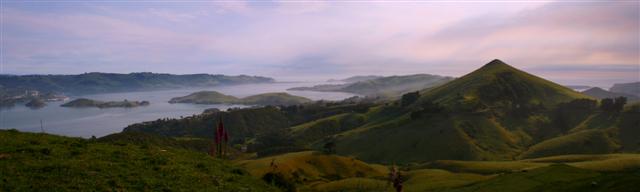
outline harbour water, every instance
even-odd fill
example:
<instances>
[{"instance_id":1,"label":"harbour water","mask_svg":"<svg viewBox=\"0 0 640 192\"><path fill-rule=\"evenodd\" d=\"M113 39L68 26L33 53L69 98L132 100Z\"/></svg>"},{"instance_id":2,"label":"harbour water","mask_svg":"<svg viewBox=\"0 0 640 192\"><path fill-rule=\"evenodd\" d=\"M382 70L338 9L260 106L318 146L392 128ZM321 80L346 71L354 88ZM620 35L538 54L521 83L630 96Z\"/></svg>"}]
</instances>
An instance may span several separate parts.
<instances>
[{"instance_id":1,"label":"harbour water","mask_svg":"<svg viewBox=\"0 0 640 192\"><path fill-rule=\"evenodd\" d=\"M31 109L20 103L13 107L0 109L0 129L14 129L31 132L43 132L61 135L79 137L89 137L94 136L98 137L119 132L128 125L140 122L155 120L161 118L179 118L202 113L205 109L214 108L225 110L231 107L248 107L241 105L226 105L174 104L167 103L171 98L190 94L197 91L214 90L229 95L241 97L270 92L287 92L293 95L301 96L316 100L341 100L355 95L349 93L331 92L296 91L285 91L289 88L301 86L311 86L319 83L303 82L252 84L225 86L152 91L115 93L75 96L70 99L83 98L106 101L121 101L125 99L132 101L140 101L145 100L151 102L149 106L130 108L73 108L59 107L64 101L48 102L46 107L38 109Z\"/></svg>"}]
</instances>

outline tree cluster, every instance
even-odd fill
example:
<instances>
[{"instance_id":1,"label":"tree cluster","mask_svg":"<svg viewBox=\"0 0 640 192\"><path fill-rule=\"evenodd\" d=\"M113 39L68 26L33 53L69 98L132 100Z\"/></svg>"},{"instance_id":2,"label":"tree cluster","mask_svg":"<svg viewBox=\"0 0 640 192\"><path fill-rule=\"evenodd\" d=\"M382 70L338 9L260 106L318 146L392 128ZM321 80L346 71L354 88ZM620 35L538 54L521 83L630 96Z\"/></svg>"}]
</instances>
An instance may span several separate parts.
<instances>
[{"instance_id":1,"label":"tree cluster","mask_svg":"<svg viewBox=\"0 0 640 192\"><path fill-rule=\"evenodd\" d=\"M618 97L616 98L606 98L601 100L600 108L602 111L609 112L621 112L627 102L627 98L625 97Z\"/></svg>"}]
</instances>

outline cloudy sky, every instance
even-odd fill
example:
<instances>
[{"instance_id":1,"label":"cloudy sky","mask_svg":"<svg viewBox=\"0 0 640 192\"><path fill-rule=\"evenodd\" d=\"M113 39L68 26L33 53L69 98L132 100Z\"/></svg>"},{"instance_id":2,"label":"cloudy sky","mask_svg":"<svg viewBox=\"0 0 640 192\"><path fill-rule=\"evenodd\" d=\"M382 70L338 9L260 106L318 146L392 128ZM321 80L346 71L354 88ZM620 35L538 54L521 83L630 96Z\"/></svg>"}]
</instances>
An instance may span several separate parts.
<instances>
[{"instance_id":1,"label":"cloudy sky","mask_svg":"<svg viewBox=\"0 0 640 192\"><path fill-rule=\"evenodd\" d=\"M312 1L195 1L185 2L163 1L93 1L85 2L66 0L37 2L1 1L2 51L0 74L71 74L87 72L113 72L124 73L145 71L182 74L195 73L265 75L281 80L323 79L369 74L384 75L426 73L459 76L469 72L496 58L535 74L565 84L583 84L609 86L615 82L640 81L640 4L636 1L621 1L527 2L523 1L497 2L334 2Z\"/></svg>"}]
</instances>

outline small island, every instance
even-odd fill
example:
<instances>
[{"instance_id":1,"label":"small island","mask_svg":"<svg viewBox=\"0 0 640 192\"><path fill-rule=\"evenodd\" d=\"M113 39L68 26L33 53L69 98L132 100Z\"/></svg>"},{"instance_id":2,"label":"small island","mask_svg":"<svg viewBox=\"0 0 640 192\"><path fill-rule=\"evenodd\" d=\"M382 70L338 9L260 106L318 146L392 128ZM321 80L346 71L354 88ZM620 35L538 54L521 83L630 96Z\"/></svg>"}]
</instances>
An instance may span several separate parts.
<instances>
[{"instance_id":1,"label":"small island","mask_svg":"<svg viewBox=\"0 0 640 192\"><path fill-rule=\"evenodd\" d=\"M250 96L243 98L238 98L233 96L227 95L214 91L200 91L181 97L176 97L171 99L168 103L182 103L205 104L233 104L256 105L267 105L284 106L301 104L310 102L313 100L303 97L291 95L287 93L282 92L274 93L267 93Z\"/></svg>"},{"instance_id":2,"label":"small island","mask_svg":"<svg viewBox=\"0 0 640 192\"><path fill-rule=\"evenodd\" d=\"M47 105L43 99L36 98L32 99L32 100L25 104L25 106L34 109L38 109L46 106Z\"/></svg>"},{"instance_id":3,"label":"small island","mask_svg":"<svg viewBox=\"0 0 640 192\"><path fill-rule=\"evenodd\" d=\"M129 108L143 106L148 106L150 103L147 101L130 101L126 100L122 101L100 101L83 98L80 98L61 105L63 107L85 108L89 107L106 108L111 108L120 107Z\"/></svg>"}]
</instances>

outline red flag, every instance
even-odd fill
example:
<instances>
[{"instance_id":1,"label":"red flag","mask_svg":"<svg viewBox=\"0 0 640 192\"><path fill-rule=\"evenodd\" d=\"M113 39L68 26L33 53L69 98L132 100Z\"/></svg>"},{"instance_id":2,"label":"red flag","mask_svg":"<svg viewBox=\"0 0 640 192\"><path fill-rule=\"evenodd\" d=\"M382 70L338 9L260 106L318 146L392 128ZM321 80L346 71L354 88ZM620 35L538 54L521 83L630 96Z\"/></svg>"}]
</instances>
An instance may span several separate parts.
<instances>
[{"instance_id":1,"label":"red flag","mask_svg":"<svg viewBox=\"0 0 640 192\"><path fill-rule=\"evenodd\" d=\"M220 126L222 121L220 121L219 120L218 125L216 128L216 144L220 144L222 141L222 127Z\"/></svg>"}]
</instances>

